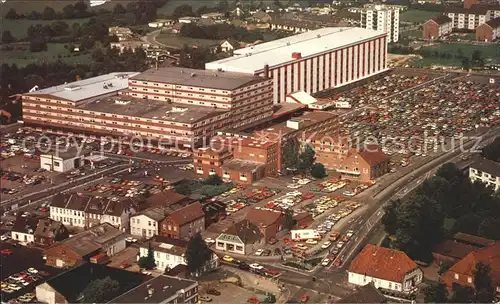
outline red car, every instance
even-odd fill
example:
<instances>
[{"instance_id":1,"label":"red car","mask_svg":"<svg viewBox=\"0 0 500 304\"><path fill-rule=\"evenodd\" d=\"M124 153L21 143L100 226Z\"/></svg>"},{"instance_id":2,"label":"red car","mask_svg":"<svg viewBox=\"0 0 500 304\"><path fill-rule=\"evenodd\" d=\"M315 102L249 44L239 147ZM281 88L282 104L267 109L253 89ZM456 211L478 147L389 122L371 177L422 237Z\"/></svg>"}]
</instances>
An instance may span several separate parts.
<instances>
[{"instance_id":1,"label":"red car","mask_svg":"<svg viewBox=\"0 0 500 304\"><path fill-rule=\"evenodd\" d=\"M42 212L47 212L50 210L46 207L43 207L39 210Z\"/></svg>"},{"instance_id":2,"label":"red car","mask_svg":"<svg viewBox=\"0 0 500 304\"><path fill-rule=\"evenodd\" d=\"M124 269L129 267L132 266L128 263L122 263L120 266L120 268Z\"/></svg>"},{"instance_id":3,"label":"red car","mask_svg":"<svg viewBox=\"0 0 500 304\"><path fill-rule=\"evenodd\" d=\"M301 303L305 303L309 300L309 296L307 295L303 295L300 300L301 300Z\"/></svg>"},{"instance_id":4,"label":"red car","mask_svg":"<svg viewBox=\"0 0 500 304\"><path fill-rule=\"evenodd\" d=\"M280 274L280 272L276 270L272 269L265 269L265 273L272 276L276 276L276 275Z\"/></svg>"},{"instance_id":5,"label":"red car","mask_svg":"<svg viewBox=\"0 0 500 304\"><path fill-rule=\"evenodd\" d=\"M12 254L12 250L8 249L3 249L2 251L1 249L1 254L4 255L10 255Z\"/></svg>"},{"instance_id":6,"label":"red car","mask_svg":"<svg viewBox=\"0 0 500 304\"><path fill-rule=\"evenodd\" d=\"M260 304L260 302L257 298L253 297L252 297L248 299L247 302L253 304Z\"/></svg>"}]
</instances>

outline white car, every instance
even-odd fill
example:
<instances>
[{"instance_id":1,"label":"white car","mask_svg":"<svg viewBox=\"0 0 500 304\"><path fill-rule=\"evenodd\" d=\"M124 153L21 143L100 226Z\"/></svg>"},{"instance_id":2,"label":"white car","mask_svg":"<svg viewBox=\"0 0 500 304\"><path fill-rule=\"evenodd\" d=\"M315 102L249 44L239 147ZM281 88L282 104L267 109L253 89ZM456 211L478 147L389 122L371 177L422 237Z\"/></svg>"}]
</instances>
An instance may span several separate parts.
<instances>
[{"instance_id":1,"label":"white car","mask_svg":"<svg viewBox=\"0 0 500 304\"><path fill-rule=\"evenodd\" d=\"M9 238L5 235L1 235L3 236L0 236L0 240L3 241L7 240Z\"/></svg>"},{"instance_id":2,"label":"white car","mask_svg":"<svg viewBox=\"0 0 500 304\"><path fill-rule=\"evenodd\" d=\"M318 241L313 239L309 239L306 241L306 245L307 244L313 245L318 244Z\"/></svg>"},{"instance_id":3,"label":"white car","mask_svg":"<svg viewBox=\"0 0 500 304\"><path fill-rule=\"evenodd\" d=\"M302 185L296 184L291 184L287 185L287 188L294 189L298 189L302 187Z\"/></svg>"},{"instance_id":4,"label":"white car","mask_svg":"<svg viewBox=\"0 0 500 304\"><path fill-rule=\"evenodd\" d=\"M340 249L341 248L344 246L344 242L342 241L341 241L337 243L336 247Z\"/></svg>"},{"instance_id":5,"label":"white car","mask_svg":"<svg viewBox=\"0 0 500 304\"><path fill-rule=\"evenodd\" d=\"M264 267L256 263L252 263L254 264L250 264L249 267L254 270L260 270L264 269Z\"/></svg>"},{"instance_id":6,"label":"white car","mask_svg":"<svg viewBox=\"0 0 500 304\"><path fill-rule=\"evenodd\" d=\"M255 253L255 255L260 256L263 254L264 250L262 249L258 249Z\"/></svg>"},{"instance_id":7,"label":"white car","mask_svg":"<svg viewBox=\"0 0 500 304\"><path fill-rule=\"evenodd\" d=\"M321 265L321 266L325 267L329 265L331 262L331 260L327 258L326 258L322 260Z\"/></svg>"},{"instance_id":8,"label":"white car","mask_svg":"<svg viewBox=\"0 0 500 304\"><path fill-rule=\"evenodd\" d=\"M348 230L346 234L346 236L350 238L351 237L354 235L354 231L352 230Z\"/></svg>"},{"instance_id":9,"label":"white car","mask_svg":"<svg viewBox=\"0 0 500 304\"><path fill-rule=\"evenodd\" d=\"M211 238L206 238L204 241L209 245L216 243L215 242L215 240Z\"/></svg>"},{"instance_id":10,"label":"white car","mask_svg":"<svg viewBox=\"0 0 500 304\"><path fill-rule=\"evenodd\" d=\"M331 246L331 242L329 241L327 241L323 243L321 247L322 249L326 249L330 247Z\"/></svg>"},{"instance_id":11,"label":"white car","mask_svg":"<svg viewBox=\"0 0 500 304\"><path fill-rule=\"evenodd\" d=\"M29 268L26 270L30 273L34 274L38 273L38 270L34 268Z\"/></svg>"}]
</instances>

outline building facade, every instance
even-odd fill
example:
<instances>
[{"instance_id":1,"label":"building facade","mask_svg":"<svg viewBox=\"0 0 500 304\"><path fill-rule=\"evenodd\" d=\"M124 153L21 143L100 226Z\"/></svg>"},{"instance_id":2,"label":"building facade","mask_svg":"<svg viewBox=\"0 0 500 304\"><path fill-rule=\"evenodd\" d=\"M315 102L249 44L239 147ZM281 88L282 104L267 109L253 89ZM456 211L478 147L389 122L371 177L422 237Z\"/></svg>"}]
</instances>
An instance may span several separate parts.
<instances>
[{"instance_id":1,"label":"building facade","mask_svg":"<svg viewBox=\"0 0 500 304\"><path fill-rule=\"evenodd\" d=\"M399 9L395 8L388 7L383 5L366 5L361 11L361 27L372 30L376 30L387 34L387 42L397 42L399 39Z\"/></svg>"},{"instance_id":2,"label":"building facade","mask_svg":"<svg viewBox=\"0 0 500 304\"><path fill-rule=\"evenodd\" d=\"M435 18L428 20L423 26L423 38L429 40L437 39L443 36L447 35L451 33L453 28L453 23L452 19L445 15L442 15Z\"/></svg>"},{"instance_id":3,"label":"building facade","mask_svg":"<svg viewBox=\"0 0 500 304\"><path fill-rule=\"evenodd\" d=\"M151 208L144 211L131 217L130 222L130 233L135 236L143 237L148 239L152 237L160 234L159 230L160 228L160 222L164 219L166 215L162 208Z\"/></svg>"},{"instance_id":4,"label":"building facade","mask_svg":"<svg viewBox=\"0 0 500 304\"><path fill-rule=\"evenodd\" d=\"M452 21L452 25L453 29L457 29L474 30L480 25L486 23L489 19L489 13L487 9L482 7L477 7L473 6L473 7L469 9L463 8L446 8L445 13Z\"/></svg>"},{"instance_id":5,"label":"building facade","mask_svg":"<svg viewBox=\"0 0 500 304\"><path fill-rule=\"evenodd\" d=\"M214 70L229 71L270 77L274 80L273 87L273 97L274 103L281 103L285 101L287 95L298 91L304 91L310 94L351 83L377 74L387 69L387 34L372 30L357 28L332 28L328 27L241 49L235 50L232 57L208 63L205 66L207 70Z\"/></svg>"},{"instance_id":6,"label":"building facade","mask_svg":"<svg viewBox=\"0 0 500 304\"><path fill-rule=\"evenodd\" d=\"M469 177L472 182L476 182L476 181L484 183L487 186L492 187L493 191L498 191L500 188L500 164L496 162L491 161L487 159L479 159L469 166Z\"/></svg>"},{"instance_id":7,"label":"building facade","mask_svg":"<svg viewBox=\"0 0 500 304\"><path fill-rule=\"evenodd\" d=\"M143 73L113 73L58 86L33 91L22 95L24 123L37 129L57 133L68 133L76 135L102 135L128 138L137 136L161 143L165 146L174 146L180 148L191 148L202 143L206 139L214 135L216 130L223 128L238 128L251 125L272 116L272 80L256 76L233 73L178 68L151 69Z\"/></svg>"},{"instance_id":8,"label":"building facade","mask_svg":"<svg viewBox=\"0 0 500 304\"><path fill-rule=\"evenodd\" d=\"M500 17L491 20L483 24L479 25L476 29L476 40L481 41L490 42L495 40L499 38L500 36Z\"/></svg>"},{"instance_id":9,"label":"building facade","mask_svg":"<svg viewBox=\"0 0 500 304\"><path fill-rule=\"evenodd\" d=\"M160 222L160 235L170 238L188 240L196 234L201 233L205 230L205 216L201 202L196 202L184 207L176 210L168 215L165 219Z\"/></svg>"},{"instance_id":10,"label":"building facade","mask_svg":"<svg viewBox=\"0 0 500 304\"><path fill-rule=\"evenodd\" d=\"M245 254L249 254L265 245L265 240L258 226L246 219L232 225L217 237L215 246L216 250L245 255Z\"/></svg>"}]
</instances>

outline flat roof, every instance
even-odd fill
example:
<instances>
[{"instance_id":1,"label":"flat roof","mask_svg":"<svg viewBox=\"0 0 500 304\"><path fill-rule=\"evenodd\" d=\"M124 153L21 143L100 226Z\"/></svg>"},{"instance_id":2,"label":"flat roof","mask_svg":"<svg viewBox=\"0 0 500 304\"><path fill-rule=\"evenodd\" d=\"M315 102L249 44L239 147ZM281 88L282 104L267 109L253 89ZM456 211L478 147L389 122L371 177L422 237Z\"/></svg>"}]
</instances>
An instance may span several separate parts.
<instances>
[{"instance_id":1,"label":"flat roof","mask_svg":"<svg viewBox=\"0 0 500 304\"><path fill-rule=\"evenodd\" d=\"M188 86L227 90L233 90L252 83L262 81L263 78L256 76L246 74L230 72L226 72L194 69L178 67L165 67L167 68L155 69L150 69L131 78L131 79L139 81L149 81Z\"/></svg>"},{"instance_id":2,"label":"flat roof","mask_svg":"<svg viewBox=\"0 0 500 304\"><path fill-rule=\"evenodd\" d=\"M299 132L304 131L304 129L314 124L338 117L338 115L330 112L322 111L315 111L313 112L305 112L303 115L289 119L290 120L301 122L300 123L299 129L294 129L287 126L287 121L268 126L255 132L255 136L259 136L261 138L267 133L274 134L278 134L282 136L295 132Z\"/></svg>"},{"instance_id":3,"label":"flat roof","mask_svg":"<svg viewBox=\"0 0 500 304\"><path fill-rule=\"evenodd\" d=\"M256 172L258 168L264 166L264 164L262 163L252 161L236 159L232 159L222 165L222 168L239 172Z\"/></svg>"},{"instance_id":4,"label":"flat roof","mask_svg":"<svg viewBox=\"0 0 500 304\"><path fill-rule=\"evenodd\" d=\"M362 28L346 27L327 27L296 35L260 44L242 49L234 50L234 56L205 64L206 69L216 70L221 69L225 71L248 73L253 73L261 72L266 64L272 67L278 66L296 60L292 58L292 53L296 52L301 53L301 58L306 58L364 41L387 35L377 31Z\"/></svg>"},{"instance_id":5,"label":"flat roof","mask_svg":"<svg viewBox=\"0 0 500 304\"><path fill-rule=\"evenodd\" d=\"M23 94L27 96L37 96L42 95L46 98L50 98L51 95L55 98L75 102L119 91L128 88L128 78L140 74L137 72L116 72L108 74L60 85L47 88Z\"/></svg>"},{"instance_id":6,"label":"flat roof","mask_svg":"<svg viewBox=\"0 0 500 304\"><path fill-rule=\"evenodd\" d=\"M149 99L133 98L126 96L113 96L99 99L78 108L81 109L91 111L101 112L126 116L146 118L186 123L193 123L211 117L216 116L228 111L222 109L210 107L205 107L186 104L170 104L164 101L155 100Z\"/></svg>"}]
</instances>

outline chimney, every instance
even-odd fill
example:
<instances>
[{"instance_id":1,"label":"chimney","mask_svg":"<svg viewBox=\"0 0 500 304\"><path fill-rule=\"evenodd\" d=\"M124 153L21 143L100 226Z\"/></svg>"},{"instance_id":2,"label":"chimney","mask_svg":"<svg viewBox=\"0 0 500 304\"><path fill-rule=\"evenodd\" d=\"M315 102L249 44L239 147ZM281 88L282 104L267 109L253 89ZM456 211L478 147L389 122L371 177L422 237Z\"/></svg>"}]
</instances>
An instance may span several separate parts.
<instances>
[{"instance_id":1,"label":"chimney","mask_svg":"<svg viewBox=\"0 0 500 304\"><path fill-rule=\"evenodd\" d=\"M264 67L264 78L267 79L269 78L269 66L267 63Z\"/></svg>"}]
</instances>

